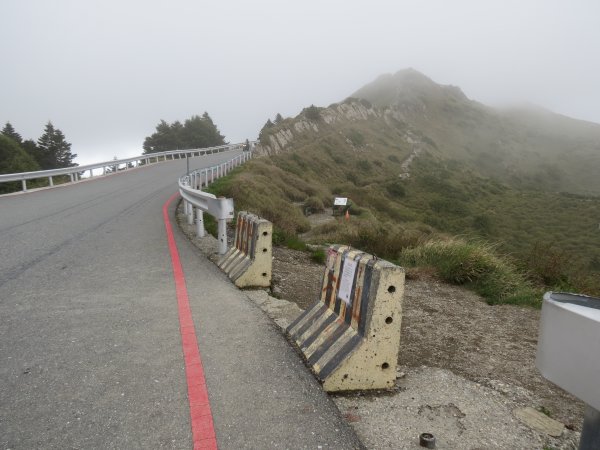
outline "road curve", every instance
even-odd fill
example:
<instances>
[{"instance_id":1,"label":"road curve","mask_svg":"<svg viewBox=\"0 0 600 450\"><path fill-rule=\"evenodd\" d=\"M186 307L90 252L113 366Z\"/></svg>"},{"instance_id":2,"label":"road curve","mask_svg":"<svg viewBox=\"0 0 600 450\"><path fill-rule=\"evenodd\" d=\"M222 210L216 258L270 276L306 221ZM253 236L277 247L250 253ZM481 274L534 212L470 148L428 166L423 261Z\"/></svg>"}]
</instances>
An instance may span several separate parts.
<instances>
[{"instance_id":1,"label":"road curve","mask_svg":"<svg viewBox=\"0 0 600 450\"><path fill-rule=\"evenodd\" d=\"M174 279L161 209L176 189L176 178L185 171L186 161L174 160L63 187L0 198L0 447L9 449L56 448L193 448L190 414ZM206 379L219 448L359 448L360 444L295 354L263 314L210 263L201 257L174 226L173 230L186 279L190 305ZM235 156L235 151L191 159L191 168L210 166Z\"/></svg>"}]
</instances>

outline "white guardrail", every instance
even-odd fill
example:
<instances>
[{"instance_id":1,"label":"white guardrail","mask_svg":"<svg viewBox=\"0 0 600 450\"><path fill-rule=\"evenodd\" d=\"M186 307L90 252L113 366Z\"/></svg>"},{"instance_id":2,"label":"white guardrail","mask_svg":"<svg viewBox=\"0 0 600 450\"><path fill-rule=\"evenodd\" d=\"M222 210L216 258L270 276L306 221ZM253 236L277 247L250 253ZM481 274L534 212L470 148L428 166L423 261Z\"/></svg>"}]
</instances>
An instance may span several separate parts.
<instances>
[{"instance_id":1,"label":"white guardrail","mask_svg":"<svg viewBox=\"0 0 600 450\"><path fill-rule=\"evenodd\" d=\"M0 183L7 182L22 181L22 191L27 191L27 180L47 178L50 186L54 186L53 177L57 176L66 175L70 176L70 182L77 182L85 173L89 171L89 178L94 176L93 171L97 169L102 169L102 175L106 175L108 169L112 172L125 170L154 162L164 161L168 159L181 159L210 154L242 149L244 144L237 144L225 145L200 149L195 149L177 150L146 154L130 158L100 162L100 163L56 169L28 172L8 174L0 174Z\"/></svg>"},{"instance_id":2,"label":"white guardrail","mask_svg":"<svg viewBox=\"0 0 600 450\"><path fill-rule=\"evenodd\" d=\"M250 142L249 147L243 153L228 161L218 165L206 168L194 170L179 178L179 191L184 201L184 211L188 220L188 224L193 225L195 218L196 224L196 232L198 237L204 237L206 233L204 226L203 213L207 212L217 219L218 225L219 254L224 255L227 251L226 221L234 219L234 209L233 200L222 197L218 198L213 194L202 191L202 187L207 186L217 179L227 174L236 167L242 164L252 157L252 151L257 142Z\"/></svg>"}]
</instances>

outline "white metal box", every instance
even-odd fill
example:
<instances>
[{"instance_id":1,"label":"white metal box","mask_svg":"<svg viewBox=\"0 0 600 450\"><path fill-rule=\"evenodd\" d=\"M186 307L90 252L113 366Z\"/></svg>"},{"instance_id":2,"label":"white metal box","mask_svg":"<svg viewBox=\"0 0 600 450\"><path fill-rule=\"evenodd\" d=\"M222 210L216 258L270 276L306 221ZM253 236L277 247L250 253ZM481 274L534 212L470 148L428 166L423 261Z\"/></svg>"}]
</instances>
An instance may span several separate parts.
<instances>
[{"instance_id":1,"label":"white metal box","mask_svg":"<svg viewBox=\"0 0 600 450\"><path fill-rule=\"evenodd\" d=\"M536 365L544 377L580 399L597 410L600 410L600 299L576 294L548 292L544 295L541 315Z\"/></svg>"}]
</instances>

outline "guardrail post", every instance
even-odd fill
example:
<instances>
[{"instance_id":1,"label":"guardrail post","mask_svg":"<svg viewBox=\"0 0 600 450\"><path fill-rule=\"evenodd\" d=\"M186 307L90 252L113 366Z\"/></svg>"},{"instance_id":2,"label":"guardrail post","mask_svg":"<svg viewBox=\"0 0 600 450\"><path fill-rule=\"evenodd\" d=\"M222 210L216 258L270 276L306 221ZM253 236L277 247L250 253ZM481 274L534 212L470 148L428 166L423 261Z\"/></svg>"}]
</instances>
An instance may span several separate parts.
<instances>
[{"instance_id":1,"label":"guardrail post","mask_svg":"<svg viewBox=\"0 0 600 450\"><path fill-rule=\"evenodd\" d=\"M197 237L201 238L205 236L205 231L203 219L203 213L202 209L198 208L196 208L196 229Z\"/></svg>"},{"instance_id":2,"label":"guardrail post","mask_svg":"<svg viewBox=\"0 0 600 450\"><path fill-rule=\"evenodd\" d=\"M26 180L24 179L20 180L22 181L22 189L24 192L28 190L27 189Z\"/></svg>"},{"instance_id":3,"label":"guardrail post","mask_svg":"<svg viewBox=\"0 0 600 450\"><path fill-rule=\"evenodd\" d=\"M49 186L52 186L50 187L54 186L53 182L53 178L51 175L49 178L48 176L49 182Z\"/></svg>"},{"instance_id":4,"label":"guardrail post","mask_svg":"<svg viewBox=\"0 0 600 450\"><path fill-rule=\"evenodd\" d=\"M227 251L227 244L226 223L226 219L219 219L218 222L218 233L219 249L219 253L220 255L224 255Z\"/></svg>"},{"instance_id":5,"label":"guardrail post","mask_svg":"<svg viewBox=\"0 0 600 450\"><path fill-rule=\"evenodd\" d=\"M73 183L74 181L73 177L73 173L68 174L70 175L70 182Z\"/></svg>"},{"instance_id":6,"label":"guardrail post","mask_svg":"<svg viewBox=\"0 0 600 450\"><path fill-rule=\"evenodd\" d=\"M188 224L191 225L194 223L194 208L192 204L188 202L186 211Z\"/></svg>"}]
</instances>

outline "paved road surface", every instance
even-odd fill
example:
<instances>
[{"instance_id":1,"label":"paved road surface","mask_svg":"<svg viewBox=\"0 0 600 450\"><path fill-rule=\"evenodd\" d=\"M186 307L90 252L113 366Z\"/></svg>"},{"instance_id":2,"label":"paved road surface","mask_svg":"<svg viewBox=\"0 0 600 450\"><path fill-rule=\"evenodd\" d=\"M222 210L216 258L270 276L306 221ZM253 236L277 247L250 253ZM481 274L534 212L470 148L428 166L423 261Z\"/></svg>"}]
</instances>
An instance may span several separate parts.
<instances>
[{"instance_id":1,"label":"paved road surface","mask_svg":"<svg viewBox=\"0 0 600 450\"><path fill-rule=\"evenodd\" d=\"M0 198L0 449L62 448L192 448L190 416L173 274L161 208L176 190L176 179L185 169L185 160L157 164L107 177L68 186ZM175 225L174 232L187 282L190 304L203 363L219 448L354 448L361 445L299 359L265 316L183 237ZM231 158L233 153L194 158L191 167L201 167Z\"/></svg>"}]
</instances>

